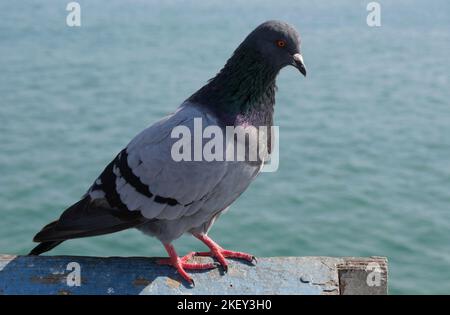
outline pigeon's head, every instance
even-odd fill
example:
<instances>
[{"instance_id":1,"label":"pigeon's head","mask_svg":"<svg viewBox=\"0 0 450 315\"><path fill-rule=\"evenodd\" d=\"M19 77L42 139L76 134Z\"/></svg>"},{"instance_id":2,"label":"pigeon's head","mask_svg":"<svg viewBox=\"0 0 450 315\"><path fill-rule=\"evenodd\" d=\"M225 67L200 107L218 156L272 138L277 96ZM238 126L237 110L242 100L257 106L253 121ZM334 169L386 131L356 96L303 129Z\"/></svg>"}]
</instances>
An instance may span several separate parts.
<instances>
[{"instance_id":1,"label":"pigeon's head","mask_svg":"<svg viewBox=\"0 0 450 315\"><path fill-rule=\"evenodd\" d=\"M279 21L267 21L259 26L249 34L242 44L249 49L253 49L257 51L267 63L279 70L286 66L291 65L295 67L306 77L306 70L300 50L300 38L298 32L291 26L287 23Z\"/></svg>"}]
</instances>

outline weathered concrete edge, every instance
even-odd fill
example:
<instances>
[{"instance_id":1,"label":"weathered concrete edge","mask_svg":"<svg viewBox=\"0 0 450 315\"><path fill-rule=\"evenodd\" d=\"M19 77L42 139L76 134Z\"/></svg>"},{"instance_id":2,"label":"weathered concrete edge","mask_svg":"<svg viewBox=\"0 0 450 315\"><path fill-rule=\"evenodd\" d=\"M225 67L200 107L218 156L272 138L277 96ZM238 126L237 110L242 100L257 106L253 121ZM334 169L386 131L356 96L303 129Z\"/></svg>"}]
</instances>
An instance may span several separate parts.
<instances>
[{"instance_id":1,"label":"weathered concrete edge","mask_svg":"<svg viewBox=\"0 0 450 315\"><path fill-rule=\"evenodd\" d=\"M156 258L130 257L45 256L20 256L0 255L0 293L7 294L387 294L387 259L382 257L361 258L357 257L282 257L260 258L258 265L254 267L234 261L230 261L230 269L228 275L222 275L218 269L204 273L193 273L197 283L197 288L191 288L184 285L172 268L155 264ZM68 272L65 268L68 262L76 262L83 265L82 288L67 288L65 282ZM375 288L366 285L366 278L372 270L366 268L370 264L378 264L382 273L381 285ZM196 258L201 261L209 258Z\"/></svg>"},{"instance_id":2,"label":"weathered concrete edge","mask_svg":"<svg viewBox=\"0 0 450 315\"><path fill-rule=\"evenodd\" d=\"M388 295L388 261L386 257L374 256L368 258L350 257L345 258L343 263L337 265L337 269L339 281L340 295Z\"/></svg>"}]
</instances>

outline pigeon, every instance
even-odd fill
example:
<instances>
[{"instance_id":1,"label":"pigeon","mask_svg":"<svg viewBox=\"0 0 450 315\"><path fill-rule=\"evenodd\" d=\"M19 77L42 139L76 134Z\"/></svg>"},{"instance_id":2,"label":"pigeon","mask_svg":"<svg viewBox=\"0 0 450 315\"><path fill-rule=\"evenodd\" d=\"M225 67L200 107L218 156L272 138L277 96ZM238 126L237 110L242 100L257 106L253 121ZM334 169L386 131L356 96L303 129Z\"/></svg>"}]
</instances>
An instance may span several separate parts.
<instances>
[{"instance_id":1,"label":"pigeon","mask_svg":"<svg viewBox=\"0 0 450 315\"><path fill-rule=\"evenodd\" d=\"M28 255L37 255L49 251L66 240L106 234L134 228L161 241L170 257L157 263L173 266L181 277L193 286L194 281L185 270L213 269L220 266L227 272L227 258L236 258L256 263L255 257L251 254L224 249L208 236L208 232L214 223L245 190L260 172L265 160L261 158L252 161L219 159L208 161L204 159L184 160L173 159L173 146L178 139L173 137L173 131L180 126L194 133L196 119L201 119L203 131L210 126L222 131L229 127L255 128L262 126L273 126L276 85L276 77L281 69L290 64L306 77L306 70L300 50L300 37L296 29L286 22L271 20L256 27L237 48L221 70L201 88L187 99L171 114L139 133L104 169L80 200L65 210L58 219L44 226L32 240L39 243ZM172 243L184 234L191 234L205 244L210 252L192 252L183 257L179 257ZM203 263L192 262L193 256L210 256L218 262ZM269 140L266 151L270 155L272 144ZM184 154L189 148L183 148Z\"/></svg>"}]
</instances>

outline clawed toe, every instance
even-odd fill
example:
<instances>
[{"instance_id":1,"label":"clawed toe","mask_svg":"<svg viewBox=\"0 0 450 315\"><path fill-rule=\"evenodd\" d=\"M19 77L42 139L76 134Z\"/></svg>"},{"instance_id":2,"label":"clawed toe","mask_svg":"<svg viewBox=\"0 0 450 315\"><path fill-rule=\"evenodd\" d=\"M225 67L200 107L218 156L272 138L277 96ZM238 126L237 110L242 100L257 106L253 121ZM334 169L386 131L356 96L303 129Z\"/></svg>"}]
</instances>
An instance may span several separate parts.
<instances>
[{"instance_id":1,"label":"clawed toe","mask_svg":"<svg viewBox=\"0 0 450 315\"><path fill-rule=\"evenodd\" d=\"M193 286L195 286L193 279L187 274L186 270L205 270L217 268L220 264L222 267L224 272L228 273L228 264L226 258L233 258L245 260L256 265L257 261L255 256L246 253L228 250L225 250L205 235L194 235L201 240L210 248L211 252L191 252L183 257L179 258L171 244L165 244L166 249L169 254L170 258L157 260L157 263L163 265L170 265L176 268L181 277ZM195 256L207 256L215 258L218 262L200 263L194 263L188 261Z\"/></svg>"},{"instance_id":2,"label":"clawed toe","mask_svg":"<svg viewBox=\"0 0 450 315\"><path fill-rule=\"evenodd\" d=\"M216 258L223 269L226 274L228 271L228 264L225 258L233 258L245 260L251 263L256 264L257 260L255 256L246 253L238 252L227 250L221 248L219 249L214 249L214 251L206 252L197 252L193 254L196 256L207 256Z\"/></svg>"},{"instance_id":3,"label":"clawed toe","mask_svg":"<svg viewBox=\"0 0 450 315\"><path fill-rule=\"evenodd\" d=\"M187 274L186 270L207 270L216 268L220 265L216 262L202 263L193 263L188 261L194 257L196 253L192 252L180 258L176 253L175 250L171 244L168 244L164 246L168 252L170 257L165 259L159 259L156 264L165 265L169 265L174 267L177 271L181 277L193 286L195 286L193 279Z\"/></svg>"}]
</instances>

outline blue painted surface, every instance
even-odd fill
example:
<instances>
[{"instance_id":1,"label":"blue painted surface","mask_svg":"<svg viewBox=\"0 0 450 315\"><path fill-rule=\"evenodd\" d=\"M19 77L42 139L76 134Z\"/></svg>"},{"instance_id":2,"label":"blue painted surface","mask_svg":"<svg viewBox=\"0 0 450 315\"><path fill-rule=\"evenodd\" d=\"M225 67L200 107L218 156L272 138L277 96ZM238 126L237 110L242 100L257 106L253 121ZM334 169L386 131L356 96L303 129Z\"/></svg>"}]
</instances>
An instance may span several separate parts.
<instances>
[{"instance_id":1,"label":"blue painted surface","mask_svg":"<svg viewBox=\"0 0 450 315\"><path fill-rule=\"evenodd\" d=\"M146 294L307 294L311 295L322 294L339 294L336 265L344 260L339 258L317 257L299 257L259 258L257 266L230 260L229 273L223 274L220 269L198 272L190 272L197 286L192 287L183 281L173 268L166 266L160 266L155 263L156 258L148 258L134 257L123 258L113 257L107 258L72 256L0 256L0 294ZM73 261L80 265L81 286L68 286L67 279L72 270L67 270L67 265ZM207 260L210 258L195 258L199 260Z\"/></svg>"}]
</instances>

